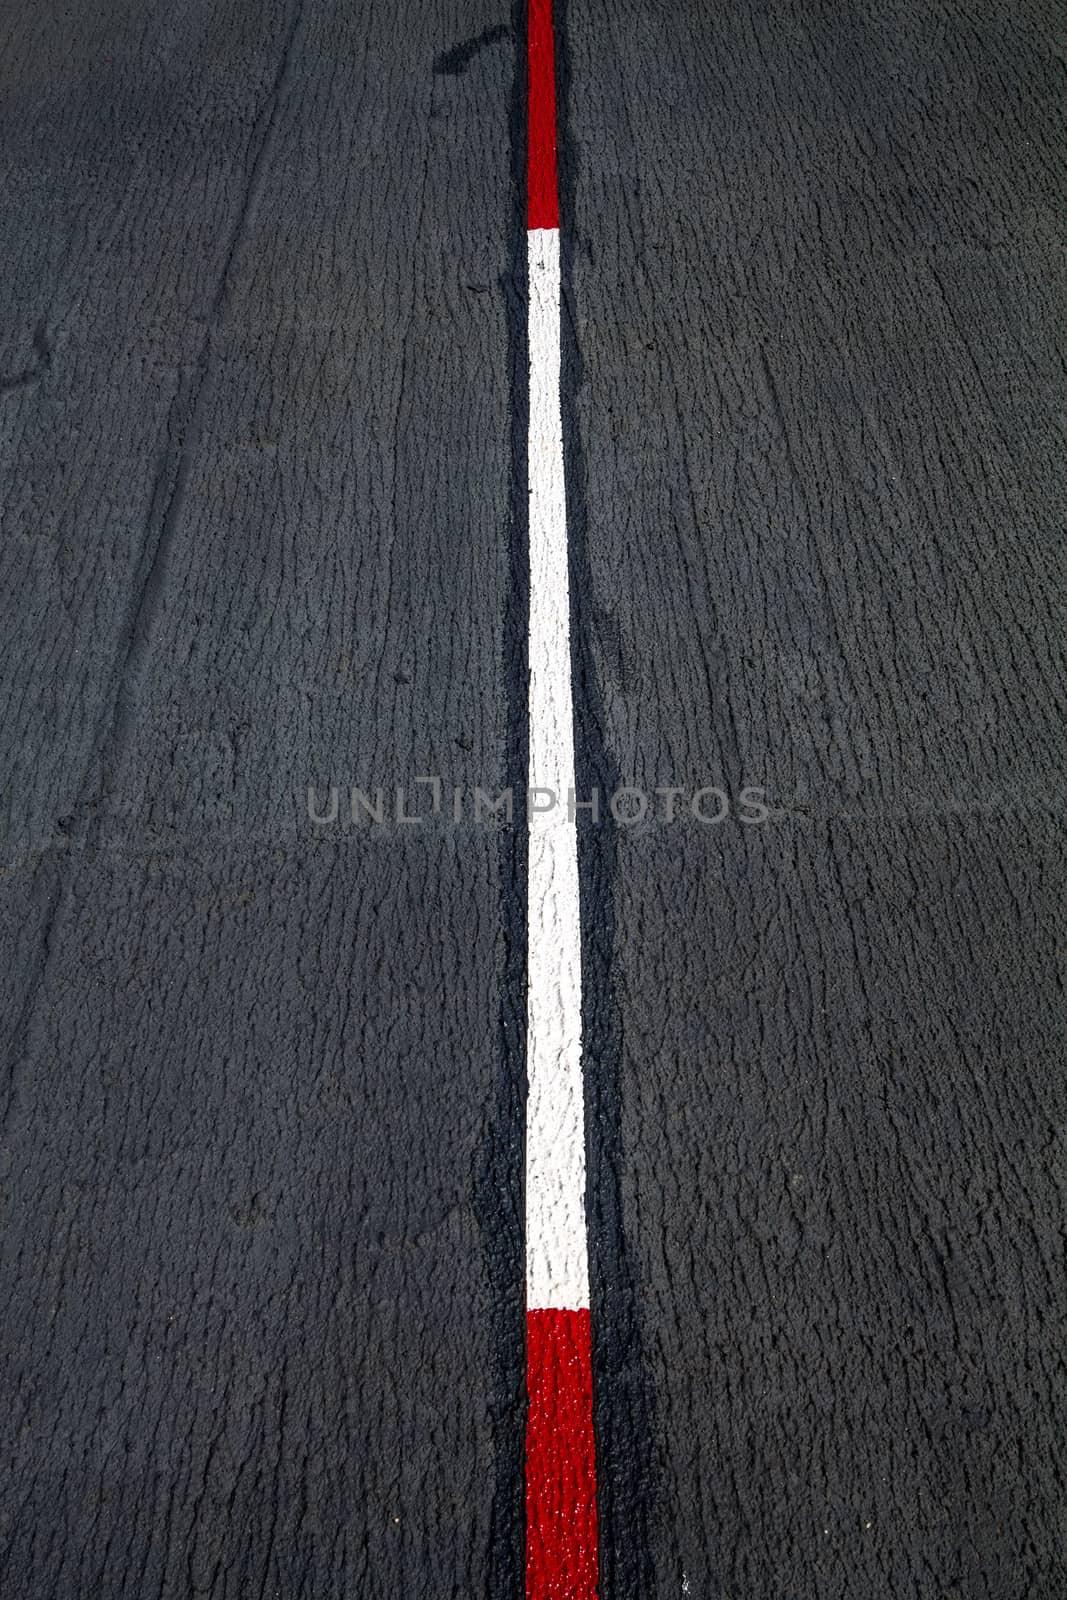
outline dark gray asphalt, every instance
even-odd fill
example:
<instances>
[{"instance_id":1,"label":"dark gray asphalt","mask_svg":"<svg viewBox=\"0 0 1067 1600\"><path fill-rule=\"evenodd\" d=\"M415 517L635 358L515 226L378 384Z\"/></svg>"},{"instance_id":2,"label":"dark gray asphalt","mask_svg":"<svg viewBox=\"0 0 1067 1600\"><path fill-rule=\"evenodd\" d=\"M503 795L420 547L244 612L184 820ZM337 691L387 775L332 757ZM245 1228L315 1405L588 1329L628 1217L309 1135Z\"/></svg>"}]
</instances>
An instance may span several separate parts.
<instances>
[{"instance_id":1,"label":"dark gray asphalt","mask_svg":"<svg viewBox=\"0 0 1067 1600\"><path fill-rule=\"evenodd\" d=\"M602 1354L602 1422L623 1444L608 1472L607 1560L632 1592L713 1600L1049 1599L1067 1593L1064 1292L1067 916L1065 659L1067 483L1063 462L1063 75L1048 8L1035 5L593 5L569 0L565 174L574 226L570 266L588 584L584 599L607 767L630 785L764 784L776 809L763 828L649 827L622 835L615 850L613 902L622 1249L637 1293L631 1335ZM644 1567L633 1577L634 1471L645 1431ZM600 1249L616 1255L609 1215Z\"/></svg>"},{"instance_id":2,"label":"dark gray asphalt","mask_svg":"<svg viewBox=\"0 0 1067 1600\"><path fill-rule=\"evenodd\" d=\"M512 251L511 103L514 49L498 41L461 74L434 73L434 60L498 18L491 5L387 8L336 3L59 6L7 7L0 38L5 264L2 285L3 634L6 652L4 951L10 1095L4 1127L4 1446L0 1456L0 1590L29 1597L474 1595L488 1593L496 1550L494 1285L474 1197L496 1116L504 917L496 834L386 828L345 846L317 840L305 814L305 785L443 773L462 783L504 781L508 694L502 663L511 460L508 325L499 281ZM521 1349L518 1263L508 1315ZM508 1504L522 1506L517 1459Z\"/></svg>"},{"instance_id":3,"label":"dark gray asphalt","mask_svg":"<svg viewBox=\"0 0 1067 1600\"><path fill-rule=\"evenodd\" d=\"M488 0L394 9L329 0L172 6L16 0L0 20L0 629L5 649L0 967L5 1023L0 1591L44 1597L513 1596L521 1591L521 1268L515 1225L514 856L490 826L315 830L304 814L307 782L407 783L419 772L499 788L522 763L515 713L516 399L515 21ZM1067 1183L1064 534L1062 52L1052 5L741 3L723 7L568 0L564 21L568 471L576 554L582 776L642 786L765 785L774 810L763 827L658 825L583 840L587 930L602 1549L605 1600L1055 1600L1067 1590L1063 1216Z\"/></svg>"}]
</instances>

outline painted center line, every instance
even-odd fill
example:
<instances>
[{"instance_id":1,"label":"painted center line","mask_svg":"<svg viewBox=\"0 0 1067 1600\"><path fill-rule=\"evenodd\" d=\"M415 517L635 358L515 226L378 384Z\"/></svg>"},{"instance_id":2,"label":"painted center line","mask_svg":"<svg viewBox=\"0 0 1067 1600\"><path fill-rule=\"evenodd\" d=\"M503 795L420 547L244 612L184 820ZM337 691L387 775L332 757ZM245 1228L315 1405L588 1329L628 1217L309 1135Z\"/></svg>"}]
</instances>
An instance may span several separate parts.
<instances>
[{"instance_id":1,"label":"painted center line","mask_svg":"<svg viewBox=\"0 0 1067 1600\"><path fill-rule=\"evenodd\" d=\"M574 714L571 663L569 560L561 412L560 267L554 45L551 0L528 0L529 685L529 781L527 1002L526 1249L528 1421L526 1447L526 1600L588 1600L597 1593L596 1475L593 1430L581 1016L581 947L577 830L567 803L574 790Z\"/></svg>"}]
</instances>

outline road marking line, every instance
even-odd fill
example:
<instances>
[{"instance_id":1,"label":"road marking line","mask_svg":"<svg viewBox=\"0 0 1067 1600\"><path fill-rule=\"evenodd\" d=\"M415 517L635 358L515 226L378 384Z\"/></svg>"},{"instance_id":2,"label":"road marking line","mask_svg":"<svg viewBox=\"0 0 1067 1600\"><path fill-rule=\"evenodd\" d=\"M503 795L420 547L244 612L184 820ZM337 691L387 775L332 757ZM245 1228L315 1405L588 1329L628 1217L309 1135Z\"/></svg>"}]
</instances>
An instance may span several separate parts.
<instances>
[{"instance_id":1,"label":"road marking line","mask_svg":"<svg viewBox=\"0 0 1067 1600\"><path fill-rule=\"evenodd\" d=\"M597 1530L586 1204L585 1130L581 1025L581 939L577 831L569 805L575 784L569 564L561 411L560 270L554 49L551 0L528 0L528 66L529 640L529 742L526 1151L525 1155L528 1420L526 1438L526 1600L593 1600L597 1591Z\"/></svg>"},{"instance_id":2,"label":"road marking line","mask_svg":"<svg viewBox=\"0 0 1067 1600\"><path fill-rule=\"evenodd\" d=\"M526 1500L527 1508L527 1596L534 1600L583 1600L597 1593L597 1538L589 1311L540 1310L528 1314L528 1392Z\"/></svg>"},{"instance_id":3,"label":"road marking line","mask_svg":"<svg viewBox=\"0 0 1067 1600\"><path fill-rule=\"evenodd\" d=\"M557 130L552 0L528 0L528 158L527 225L529 229L559 228L557 165L556 160Z\"/></svg>"},{"instance_id":4,"label":"road marking line","mask_svg":"<svg viewBox=\"0 0 1067 1600\"><path fill-rule=\"evenodd\" d=\"M584 1119L581 1054L581 965L577 833L567 809L574 782L569 581L560 402L559 231L540 229L529 232L529 671L529 785L555 801L549 810L530 809L528 851L527 1128L526 1173L527 1303L529 1307L578 1309L589 1307L586 1252Z\"/></svg>"}]
</instances>

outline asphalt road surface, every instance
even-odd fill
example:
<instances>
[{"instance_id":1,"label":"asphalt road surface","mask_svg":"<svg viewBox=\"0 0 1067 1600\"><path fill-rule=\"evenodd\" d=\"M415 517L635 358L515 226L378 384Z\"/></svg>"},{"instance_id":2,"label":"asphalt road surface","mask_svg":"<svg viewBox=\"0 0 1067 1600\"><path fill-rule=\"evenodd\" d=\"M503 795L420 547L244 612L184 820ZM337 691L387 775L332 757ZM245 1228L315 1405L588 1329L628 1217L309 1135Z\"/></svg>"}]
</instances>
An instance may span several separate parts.
<instances>
[{"instance_id":1,"label":"asphalt road surface","mask_svg":"<svg viewBox=\"0 0 1067 1600\"><path fill-rule=\"evenodd\" d=\"M395 820L392 789L431 774L465 794L523 783L524 11L481 0L373 7L362 0L9 1L0 17L0 632L4 648L2 915L3 1081L0 1592L28 1600L515 1597L523 1592L522 836L492 815ZM684 790L675 818L581 828L591 1265L602 1594L607 1600L1056 1600L1067 1591L1067 854L1062 833L1067 752L1063 14L1037 0L864 4L856 0L570 0L558 11L564 412L576 646L577 789ZM312 821L307 785L385 789L385 822ZM694 819L687 797L713 785L732 802L719 826ZM742 787L766 790L766 821L740 821Z\"/></svg>"}]
</instances>

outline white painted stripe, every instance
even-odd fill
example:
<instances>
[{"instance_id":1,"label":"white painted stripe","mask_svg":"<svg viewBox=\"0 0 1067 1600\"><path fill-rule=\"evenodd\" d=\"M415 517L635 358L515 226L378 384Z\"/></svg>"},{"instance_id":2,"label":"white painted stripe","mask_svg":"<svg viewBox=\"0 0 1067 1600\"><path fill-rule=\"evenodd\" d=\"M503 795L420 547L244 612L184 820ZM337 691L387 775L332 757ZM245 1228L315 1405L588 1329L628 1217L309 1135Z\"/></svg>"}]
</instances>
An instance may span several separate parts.
<instances>
[{"instance_id":1,"label":"white painted stripe","mask_svg":"<svg viewBox=\"0 0 1067 1600\"><path fill-rule=\"evenodd\" d=\"M529 687L529 785L553 792L557 802L551 809L529 812L526 1195L527 1308L584 1309L589 1303L585 1210L584 1114L581 1057L581 958L576 826L568 814L568 798L574 787L574 761L568 556L560 400L560 296L559 235L557 229L535 229L528 232L529 316L529 544L530 548Z\"/></svg>"}]
</instances>

